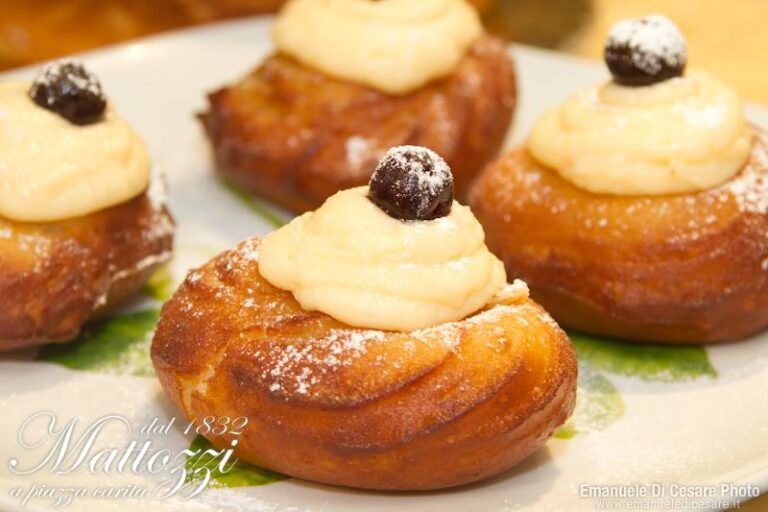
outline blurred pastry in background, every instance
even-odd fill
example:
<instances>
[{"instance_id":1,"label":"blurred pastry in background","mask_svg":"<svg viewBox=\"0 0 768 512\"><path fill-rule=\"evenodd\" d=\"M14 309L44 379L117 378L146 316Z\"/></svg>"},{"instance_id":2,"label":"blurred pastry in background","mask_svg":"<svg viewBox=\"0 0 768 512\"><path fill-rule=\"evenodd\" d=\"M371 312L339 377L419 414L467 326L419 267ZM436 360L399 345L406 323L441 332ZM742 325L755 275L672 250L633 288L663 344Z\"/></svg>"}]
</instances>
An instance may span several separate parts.
<instances>
[{"instance_id":1,"label":"blurred pastry in background","mask_svg":"<svg viewBox=\"0 0 768 512\"><path fill-rule=\"evenodd\" d=\"M0 68L5 69L54 58L155 33L224 19L270 13L276 11L286 0L154 0L150 1L132 0L36 0L32 2L20 2L16 0L0 0ZM470 0L481 10L487 10L495 0ZM83 19L88 19L87 31L83 29Z\"/></svg>"},{"instance_id":2,"label":"blurred pastry in background","mask_svg":"<svg viewBox=\"0 0 768 512\"><path fill-rule=\"evenodd\" d=\"M701 343L741 339L768 326L768 136L762 129L747 123L739 94L717 79L701 72L686 72L687 46L677 27L662 15L623 21L612 28L605 45L605 61L614 79L579 92L539 119L526 145L490 165L479 178L469 202L486 230L489 246L504 262L509 273L526 280L535 298L563 325L575 330L629 340L656 342Z\"/></svg>"},{"instance_id":3,"label":"blurred pastry in background","mask_svg":"<svg viewBox=\"0 0 768 512\"><path fill-rule=\"evenodd\" d=\"M768 103L768 73L756 68L753 63L768 58L768 39L763 36L763 21L768 15L768 3L761 0L742 0L728 3L721 0L624 0L620 2L603 0L470 0L481 13L488 32L508 40L596 58L601 54L604 35L612 24L619 20L649 12L663 12L684 29L698 66L724 78L748 99ZM53 58L154 33L223 19L268 13L276 11L285 0L102 0L36 0L32 2L0 0L0 70ZM89 20L88 30L82 30L85 17Z\"/></svg>"},{"instance_id":4,"label":"blurred pastry in background","mask_svg":"<svg viewBox=\"0 0 768 512\"><path fill-rule=\"evenodd\" d=\"M0 351L74 339L85 322L115 305L142 287L152 272L171 257L174 224L165 205L162 186L152 179L149 155L143 141L119 115L104 94L97 78L76 61L55 61L44 68L34 82L0 82L0 264Z\"/></svg>"},{"instance_id":5,"label":"blurred pastry in background","mask_svg":"<svg viewBox=\"0 0 768 512\"><path fill-rule=\"evenodd\" d=\"M389 147L406 144L426 146L443 155L453 170L458 198L464 197L475 174L499 152L509 127L516 101L515 71L505 42L485 34L477 13L465 0L428 0L413 2L406 0L290 0L277 17L272 34L277 51L237 83L210 94L210 108L200 116L212 145L217 169L225 178L283 207L300 213L317 207L337 191L367 183L379 159Z\"/></svg>"},{"instance_id":6,"label":"blurred pastry in background","mask_svg":"<svg viewBox=\"0 0 768 512\"><path fill-rule=\"evenodd\" d=\"M37 0L30 2L21 2L13 0L0 0L0 68L9 68L119 42L162 31L226 18L273 11L282 4L282 0L166 0L141 1L137 0Z\"/></svg>"}]
</instances>

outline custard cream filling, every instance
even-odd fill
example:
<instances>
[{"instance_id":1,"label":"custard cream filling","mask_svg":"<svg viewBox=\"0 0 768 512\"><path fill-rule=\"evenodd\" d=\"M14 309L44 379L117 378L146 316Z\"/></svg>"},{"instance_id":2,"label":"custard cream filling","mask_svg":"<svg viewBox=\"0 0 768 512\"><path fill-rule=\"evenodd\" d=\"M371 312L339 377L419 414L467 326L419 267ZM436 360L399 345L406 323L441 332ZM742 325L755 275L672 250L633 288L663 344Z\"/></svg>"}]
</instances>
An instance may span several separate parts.
<instances>
[{"instance_id":1,"label":"custard cream filling","mask_svg":"<svg viewBox=\"0 0 768 512\"><path fill-rule=\"evenodd\" d=\"M742 102L736 93L719 81L705 74L693 74L644 87L629 87L608 83L582 91L569 98L562 106L546 113L535 125L529 143L530 151L537 160L554 169L564 178L581 188L591 192L621 195L657 195L699 191L720 185L738 173L747 160L751 150L753 133L744 118Z\"/></svg>"},{"instance_id":2,"label":"custard cream filling","mask_svg":"<svg viewBox=\"0 0 768 512\"><path fill-rule=\"evenodd\" d=\"M355 327L402 331L409 331L463 319L486 305L506 284L504 265L485 247L483 229L469 208L454 202L449 216L433 220L404 222L388 216L367 198L368 187L359 187L339 192L330 198L316 211L304 214L265 238L260 247L259 270L262 276L274 286L291 292L304 309L322 312Z\"/></svg>"},{"instance_id":3,"label":"custard cream filling","mask_svg":"<svg viewBox=\"0 0 768 512\"><path fill-rule=\"evenodd\" d=\"M48 222L82 216L126 201L142 193L147 187L150 175L150 161L144 142L109 106L103 120L86 126L77 126L56 114L38 106L28 97L29 83L7 82L0 84L0 216L19 222Z\"/></svg>"},{"instance_id":4,"label":"custard cream filling","mask_svg":"<svg viewBox=\"0 0 768 512\"><path fill-rule=\"evenodd\" d=\"M369 86L389 94L406 94L435 79L446 76L454 71L472 43L480 36L483 30L478 14L466 0L289 0L277 17L273 31L273 38L278 50L295 58L305 65L335 77Z\"/></svg>"}]
</instances>

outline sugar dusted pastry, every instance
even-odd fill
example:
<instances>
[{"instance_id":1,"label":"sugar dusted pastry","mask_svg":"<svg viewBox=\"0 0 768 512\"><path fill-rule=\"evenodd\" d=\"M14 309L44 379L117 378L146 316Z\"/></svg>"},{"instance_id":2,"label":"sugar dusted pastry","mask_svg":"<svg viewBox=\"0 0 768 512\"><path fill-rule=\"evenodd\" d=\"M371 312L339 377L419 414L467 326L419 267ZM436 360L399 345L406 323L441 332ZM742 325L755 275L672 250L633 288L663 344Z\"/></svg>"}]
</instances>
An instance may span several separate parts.
<instances>
[{"instance_id":1,"label":"sugar dusted pastry","mask_svg":"<svg viewBox=\"0 0 768 512\"><path fill-rule=\"evenodd\" d=\"M366 185L380 157L389 147L406 144L427 146L444 156L453 171L458 197L464 197L471 181L484 164L497 155L509 126L516 99L514 69L505 43L484 34L477 13L465 0L289 0L276 19L272 35L277 49L258 68L237 83L209 95L210 109L200 116L212 145L217 170L227 179L286 208L300 212L315 209L338 190Z\"/></svg>"},{"instance_id":2,"label":"sugar dusted pastry","mask_svg":"<svg viewBox=\"0 0 768 512\"><path fill-rule=\"evenodd\" d=\"M527 145L499 159L480 176L469 201L486 231L490 249L504 261L508 273L525 278L533 296L564 326L586 332L639 341L697 343L740 339L768 326L768 138L763 130L746 122L740 97L729 87L706 73L684 72L688 53L680 31L665 17L653 16L619 23L610 31L605 50L606 61L614 79L574 94L559 107L543 114L534 128Z\"/></svg>"},{"instance_id":3,"label":"sugar dusted pastry","mask_svg":"<svg viewBox=\"0 0 768 512\"><path fill-rule=\"evenodd\" d=\"M447 164L433 152L420 147L400 147L387 152L368 185L338 192L318 208L263 239L252 238L190 273L174 297L165 304L152 346L152 359L165 392L189 419L211 416L247 417L248 423L240 436L208 435L214 446L228 447L236 439L235 455L244 460L296 477L329 484L381 490L423 490L457 486L492 476L514 465L536 450L573 411L576 387L576 355L567 337L540 306L529 299L526 285L519 280L508 286L503 266L485 247L482 228L469 209L453 200L453 180Z\"/></svg>"},{"instance_id":4,"label":"sugar dusted pastry","mask_svg":"<svg viewBox=\"0 0 768 512\"><path fill-rule=\"evenodd\" d=\"M0 350L72 340L86 321L142 287L152 271L170 258L174 226L160 194L150 194L150 160L143 141L116 112L104 95L97 78L75 61L57 61L45 67L33 84L21 82L0 82Z\"/></svg>"}]
</instances>

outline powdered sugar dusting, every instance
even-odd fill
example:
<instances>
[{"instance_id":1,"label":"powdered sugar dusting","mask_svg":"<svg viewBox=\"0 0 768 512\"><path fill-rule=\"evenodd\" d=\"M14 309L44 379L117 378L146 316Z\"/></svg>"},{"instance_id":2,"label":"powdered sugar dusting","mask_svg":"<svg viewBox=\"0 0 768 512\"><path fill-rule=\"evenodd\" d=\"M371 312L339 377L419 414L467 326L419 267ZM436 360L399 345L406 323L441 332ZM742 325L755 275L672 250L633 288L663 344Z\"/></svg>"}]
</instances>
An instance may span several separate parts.
<instances>
[{"instance_id":1,"label":"powdered sugar dusting","mask_svg":"<svg viewBox=\"0 0 768 512\"><path fill-rule=\"evenodd\" d=\"M301 395L308 395L312 388L317 385L322 377L343 367L347 367L366 353L369 344L384 341L384 332L372 330L349 330L333 329L324 337L305 340L302 345L290 344L277 350L269 350L277 353L278 357L264 368L261 378L268 383L268 388L272 393L291 392Z\"/></svg>"},{"instance_id":2,"label":"powdered sugar dusting","mask_svg":"<svg viewBox=\"0 0 768 512\"><path fill-rule=\"evenodd\" d=\"M684 66L687 59L687 51L685 39L676 25L666 17L661 15L653 15L640 18L621 21L613 26L608 35L606 46L615 47L626 47L632 49L632 60L636 67L651 75L660 71L663 63L671 67L677 67Z\"/></svg>"},{"instance_id":3,"label":"powdered sugar dusting","mask_svg":"<svg viewBox=\"0 0 768 512\"><path fill-rule=\"evenodd\" d=\"M768 214L768 152L766 148L768 141L764 135L758 135L758 140L754 147L751 164L736 178L727 183L726 189L736 200L741 211L763 215Z\"/></svg>"},{"instance_id":4,"label":"powdered sugar dusting","mask_svg":"<svg viewBox=\"0 0 768 512\"><path fill-rule=\"evenodd\" d=\"M370 140L360 136L351 136L346 140L345 147L346 160L349 166L354 169L359 169L370 158L373 151L373 145Z\"/></svg>"},{"instance_id":5,"label":"powdered sugar dusting","mask_svg":"<svg viewBox=\"0 0 768 512\"><path fill-rule=\"evenodd\" d=\"M269 341L252 355L262 366L261 379L270 392L279 395L292 394L316 398L321 394L327 393L329 385L343 369L362 364L373 367L373 371L383 375L391 375L405 369L414 357L418 359L418 354L456 352L461 341L463 332L473 326L496 324L505 316L514 315L523 329L529 326L520 308L531 308L528 303L515 304L497 304L461 321L447 323L406 333L407 340L403 341L397 334L378 330L354 329L333 329L321 337L305 339L285 345L277 341ZM502 345L507 342L504 329L500 328L486 342L492 345ZM556 325L547 315L536 311L541 320L549 325ZM389 351L387 345L397 343L397 350ZM443 359L438 357L435 364Z\"/></svg>"},{"instance_id":6,"label":"powdered sugar dusting","mask_svg":"<svg viewBox=\"0 0 768 512\"><path fill-rule=\"evenodd\" d=\"M429 196L444 188L446 183L453 180L450 168L443 158L433 151L425 147L405 145L394 147L388 150L374 174L378 173L383 167L383 163L391 159L399 167L404 168L417 177L417 184L424 197ZM428 173L423 161L428 161L431 165L431 171ZM410 155L417 155L422 158L411 158Z\"/></svg>"},{"instance_id":7,"label":"powdered sugar dusting","mask_svg":"<svg viewBox=\"0 0 768 512\"><path fill-rule=\"evenodd\" d=\"M526 282L516 278L512 283L506 285L496 294L495 299L498 301L503 301L507 302L517 300L521 300L529 297L529 289Z\"/></svg>"},{"instance_id":8,"label":"powdered sugar dusting","mask_svg":"<svg viewBox=\"0 0 768 512\"><path fill-rule=\"evenodd\" d=\"M165 175L160 170L154 169L150 177L149 184L147 191L147 195L154 210L159 212L164 207L167 201L167 184Z\"/></svg>"},{"instance_id":9,"label":"powdered sugar dusting","mask_svg":"<svg viewBox=\"0 0 768 512\"><path fill-rule=\"evenodd\" d=\"M59 81L62 77L74 84L80 89L88 91L95 95L103 98L104 96L100 83L92 73L86 72L85 76L81 76L71 72L70 71L72 67L79 67L85 69L81 61L73 59L60 59L51 62L44 66L35 80L35 85L50 86ZM51 96L46 99L48 106L53 105L55 98Z\"/></svg>"}]
</instances>

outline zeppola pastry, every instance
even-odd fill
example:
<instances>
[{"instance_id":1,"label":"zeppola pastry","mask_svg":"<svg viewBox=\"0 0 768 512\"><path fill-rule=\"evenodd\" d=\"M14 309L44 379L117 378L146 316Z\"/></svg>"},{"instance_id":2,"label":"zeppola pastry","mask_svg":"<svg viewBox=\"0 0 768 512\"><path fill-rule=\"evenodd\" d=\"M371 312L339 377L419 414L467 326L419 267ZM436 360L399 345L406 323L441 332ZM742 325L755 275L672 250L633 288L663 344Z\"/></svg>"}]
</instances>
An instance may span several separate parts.
<instances>
[{"instance_id":1,"label":"zeppola pastry","mask_svg":"<svg viewBox=\"0 0 768 512\"><path fill-rule=\"evenodd\" d=\"M653 16L619 23L611 30L605 46L605 59L614 79L572 95L563 105L544 114L534 128L527 145L500 158L483 172L472 192L470 204L486 230L489 248L505 262L507 272L526 280L533 296L563 325L581 331L637 341L695 343L737 340L768 326L768 137L761 129L746 122L740 97L724 83L704 73L685 73L686 43L677 28L665 17Z\"/></svg>"},{"instance_id":2,"label":"zeppola pastry","mask_svg":"<svg viewBox=\"0 0 768 512\"><path fill-rule=\"evenodd\" d=\"M153 270L170 258L174 226L161 195L150 191L150 160L143 141L112 108L95 77L75 61L55 61L44 68L34 83L0 82L0 351L73 339L87 320L131 294L144 284Z\"/></svg>"},{"instance_id":3,"label":"zeppola pastry","mask_svg":"<svg viewBox=\"0 0 768 512\"><path fill-rule=\"evenodd\" d=\"M152 359L164 390L189 419L208 417L248 417L248 424L240 434L206 434L213 445L229 448L234 440L238 458L289 475L323 483L383 490L424 490L456 486L489 477L513 466L538 448L574 410L577 370L574 350L565 334L531 298L523 281L507 284L503 265L485 247L483 230L469 209L453 200L453 178L444 160L426 148L407 146L388 151L368 184L336 193L314 212L304 214L262 240L251 238L190 273L173 298L164 305L152 345Z\"/></svg>"},{"instance_id":4,"label":"zeppola pastry","mask_svg":"<svg viewBox=\"0 0 768 512\"><path fill-rule=\"evenodd\" d=\"M227 179L283 207L298 212L314 209L339 190L366 184L382 154L390 147L405 144L426 146L440 153L452 168L458 197L464 197L473 178L498 152L508 130L516 99L514 69L505 43L484 34L476 11L464 0L386 0L290 0L278 15L272 32L277 51L240 82L209 95L210 109L200 116L212 145L217 170Z\"/></svg>"}]
</instances>

